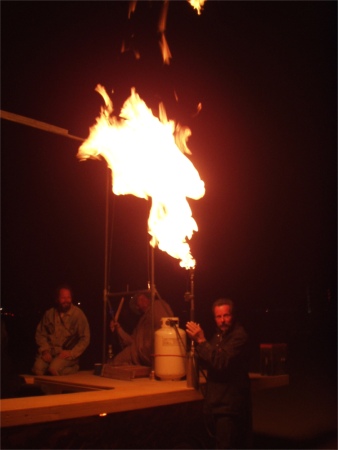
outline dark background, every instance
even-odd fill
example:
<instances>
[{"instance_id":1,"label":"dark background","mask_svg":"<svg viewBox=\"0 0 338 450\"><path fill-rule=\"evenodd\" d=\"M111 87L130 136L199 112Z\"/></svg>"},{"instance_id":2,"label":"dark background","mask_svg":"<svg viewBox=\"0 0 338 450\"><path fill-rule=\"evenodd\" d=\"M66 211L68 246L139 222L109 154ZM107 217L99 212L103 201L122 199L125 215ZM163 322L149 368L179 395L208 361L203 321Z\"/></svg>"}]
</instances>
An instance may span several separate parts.
<instances>
[{"instance_id":1,"label":"dark background","mask_svg":"<svg viewBox=\"0 0 338 450\"><path fill-rule=\"evenodd\" d=\"M240 316L251 335L254 345L253 370L258 370L258 343L263 342L286 342L289 347L289 371L301 368L315 373L327 368L333 388L336 375L336 99L336 2L207 2L201 15L197 14L187 2L169 2L166 37L173 57L169 65L164 65L158 44L157 25L163 2L138 2L136 11L128 21L128 2L2 2L1 6L2 50L1 109L66 129L73 135L86 138L104 102L94 89L99 82L111 93L116 115L134 87L156 116L159 101L163 101L169 118L191 128L192 135L188 143L192 160L206 186L205 198L189 202L199 228L191 240L192 253L197 262L194 279L196 317L210 334L212 329L211 304L218 296L232 296L237 302ZM79 162L75 156L81 142L2 119L2 310L10 336L10 345L19 371L29 372L34 358L34 332L43 312L52 305L55 286L66 280L74 288L74 302L79 302L89 319L92 337L90 346L82 358L82 368L91 368L100 358L102 347L107 164L96 161ZM148 245L147 222L150 203L135 197L110 195L109 291L114 292L146 288L150 277L151 252ZM160 295L170 303L183 329L189 316L189 302L184 301L184 292L191 290L190 273L179 266L179 262L155 248L155 283ZM136 320L124 307L120 322L131 329ZM131 50L121 54L123 40ZM141 58L136 60L132 49L139 51ZM204 107L195 115L198 102ZM111 300L115 309L120 298Z\"/></svg>"}]
</instances>

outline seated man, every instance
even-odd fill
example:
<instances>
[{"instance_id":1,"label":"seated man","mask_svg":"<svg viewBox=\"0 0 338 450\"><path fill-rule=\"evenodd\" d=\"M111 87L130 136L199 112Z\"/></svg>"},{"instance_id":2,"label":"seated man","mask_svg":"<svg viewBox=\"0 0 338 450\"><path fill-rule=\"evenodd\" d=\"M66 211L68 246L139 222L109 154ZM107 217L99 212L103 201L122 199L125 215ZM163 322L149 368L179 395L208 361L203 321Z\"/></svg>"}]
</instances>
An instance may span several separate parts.
<instances>
[{"instance_id":1,"label":"seated man","mask_svg":"<svg viewBox=\"0 0 338 450\"><path fill-rule=\"evenodd\" d=\"M62 375L74 373L79 370L79 358L88 346L90 341L90 331L87 319L83 311L77 306L73 305L71 289L67 286L62 286L57 289L56 305L45 312L36 330L35 339L38 346L38 351L32 371L35 375L43 375L47 373L53 375Z\"/></svg>"},{"instance_id":2,"label":"seated man","mask_svg":"<svg viewBox=\"0 0 338 450\"><path fill-rule=\"evenodd\" d=\"M138 365L151 366L151 356L153 352L154 336L154 332L161 327L161 317L173 317L173 313L171 308L168 303L160 299L155 299L153 307L154 319L154 330L152 326L152 316L151 297L150 293L138 293L130 300L130 306L133 311L141 315L141 316L131 336L125 332L118 322L111 320L110 325L111 331L116 331L122 346L125 348L113 358L113 365L117 366L122 365Z\"/></svg>"}]
</instances>

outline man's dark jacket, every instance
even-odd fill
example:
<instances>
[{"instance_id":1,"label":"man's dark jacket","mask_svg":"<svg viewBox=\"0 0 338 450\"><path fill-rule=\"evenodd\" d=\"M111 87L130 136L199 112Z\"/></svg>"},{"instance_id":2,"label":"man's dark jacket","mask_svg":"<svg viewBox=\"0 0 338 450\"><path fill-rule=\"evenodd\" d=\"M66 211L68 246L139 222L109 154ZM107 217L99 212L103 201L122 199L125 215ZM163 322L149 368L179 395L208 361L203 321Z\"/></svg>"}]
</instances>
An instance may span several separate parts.
<instances>
[{"instance_id":1,"label":"man's dark jacket","mask_svg":"<svg viewBox=\"0 0 338 450\"><path fill-rule=\"evenodd\" d=\"M219 332L214 335L210 341L204 342L196 346L196 352L201 365L207 370L207 380L205 400L205 412L215 414L246 415L248 407L250 409L250 387L248 371L249 371L249 351L248 336L245 330L239 323L235 322L229 330L224 333Z\"/></svg>"}]
</instances>

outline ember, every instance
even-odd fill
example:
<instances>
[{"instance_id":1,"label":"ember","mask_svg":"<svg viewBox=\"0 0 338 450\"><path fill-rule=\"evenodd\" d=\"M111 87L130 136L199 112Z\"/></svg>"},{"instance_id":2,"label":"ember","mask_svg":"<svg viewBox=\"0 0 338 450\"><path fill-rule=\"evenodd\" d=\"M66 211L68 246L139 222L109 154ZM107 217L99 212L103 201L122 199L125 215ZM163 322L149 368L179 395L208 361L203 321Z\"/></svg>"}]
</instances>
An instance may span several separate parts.
<instances>
[{"instance_id":1,"label":"ember","mask_svg":"<svg viewBox=\"0 0 338 450\"><path fill-rule=\"evenodd\" d=\"M165 0L162 6L162 10L158 25L158 30L160 37L159 43L161 50L164 64L169 65L172 57L165 35L166 27L167 16L168 14L169 0ZM198 15L200 15L203 7L206 0L188 0L189 4L197 11ZM129 1L128 19L130 19L131 15L135 12L136 8L137 0ZM134 50L134 54L136 59L140 59L140 55L138 51ZM126 51L125 45L123 42L121 50L122 53Z\"/></svg>"}]
</instances>

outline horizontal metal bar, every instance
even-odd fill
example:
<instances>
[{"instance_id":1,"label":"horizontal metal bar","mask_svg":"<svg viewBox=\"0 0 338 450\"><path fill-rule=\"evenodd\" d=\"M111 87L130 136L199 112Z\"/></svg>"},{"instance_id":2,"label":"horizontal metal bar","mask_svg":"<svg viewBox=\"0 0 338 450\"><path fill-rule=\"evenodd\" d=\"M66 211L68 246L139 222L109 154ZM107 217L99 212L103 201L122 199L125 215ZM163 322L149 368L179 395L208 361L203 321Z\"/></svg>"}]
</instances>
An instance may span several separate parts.
<instances>
[{"instance_id":1,"label":"horizontal metal bar","mask_svg":"<svg viewBox=\"0 0 338 450\"><path fill-rule=\"evenodd\" d=\"M110 293L108 291L107 296L110 297L114 297L128 295L133 295L137 293L149 293L152 291L149 289L145 289L141 290L130 290L118 292Z\"/></svg>"}]
</instances>

